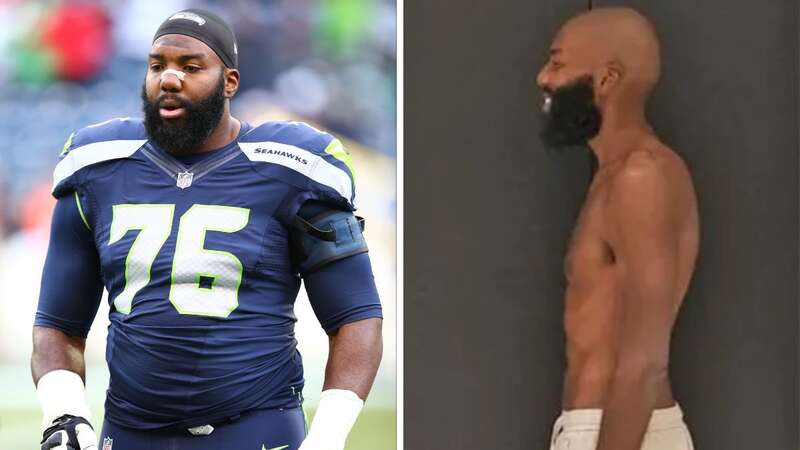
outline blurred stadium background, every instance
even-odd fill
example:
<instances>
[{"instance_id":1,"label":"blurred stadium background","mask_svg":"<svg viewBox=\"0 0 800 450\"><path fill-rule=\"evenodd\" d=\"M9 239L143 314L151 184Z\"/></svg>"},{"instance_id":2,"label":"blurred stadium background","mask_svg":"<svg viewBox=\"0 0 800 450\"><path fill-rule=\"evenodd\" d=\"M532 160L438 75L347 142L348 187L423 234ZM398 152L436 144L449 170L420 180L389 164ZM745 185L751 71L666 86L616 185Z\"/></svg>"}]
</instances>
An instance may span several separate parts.
<instances>
[{"instance_id":1,"label":"blurred stadium background","mask_svg":"<svg viewBox=\"0 0 800 450\"><path fill-rule=\"evenodd\" d=\"M234 0L220 1L168 0L42 1L0 0L0 185L0 378L4 390L0 398L0 450L27 450L38 448L40 413L29 371L30 335L54 201L49 195L51 172L66 137L76 129L114 117L140 116L140 92L150 40L159 23L170 13L187 7L203 7L216 12L231 22L238 36L242 79L241 88L233 103L234 115L253 124L276 119L304 120L335 134L347 142L356 163L359 212L368 219L367 236L384 310L384 358L373 392L348 442L348 450L395 449L395 368L395 283L395 202L396 6L394 0ZM303 295L297 302L297 335L306 365L306 408L311 415L317 401L327 355L327 340ZM87 343L88 387L96 428L102 423L102 407L108 374L103 360L108 306L102 305Z\"/></svg>"}]
</instances>

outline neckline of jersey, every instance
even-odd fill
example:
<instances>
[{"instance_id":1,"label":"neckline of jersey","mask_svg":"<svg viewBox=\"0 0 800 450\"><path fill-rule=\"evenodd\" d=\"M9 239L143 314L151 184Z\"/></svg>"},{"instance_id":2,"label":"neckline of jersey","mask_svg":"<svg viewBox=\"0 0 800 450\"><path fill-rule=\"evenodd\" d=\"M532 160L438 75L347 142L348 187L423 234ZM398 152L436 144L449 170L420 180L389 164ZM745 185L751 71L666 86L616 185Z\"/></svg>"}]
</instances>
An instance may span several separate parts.
<instances>
[{"instance_id":1,"label":"neckline of jersey","mask_svg":"<svg viewBox=\"0 0 800 450\"><path fill-rule=\"evenodd\" d=\"M178 172L204 172L208 167L213 166L231 153L238 147L239 140L252 128L246 121L240 121L240 129L235 139L231 142L222 147L205 152L188 155L181 157L173 155L160 147L148 139L148 147L155 151L162 161L170 166ZM187 165L187 160L194 160L189 163Z\"/></svg>"},{"instance_id":2,"label":"neckline of jersey","mask_svg":"<svg viewBox=\"0 0 800 450\"><path fill-rule=\"evenodd\" d=\"M235 140L223 147L208 152L204 152L204 158L188 166L182 162L179 158L162 149L149 140L142 150L144 155L153 163L170 177L178 180L178 176L183 173L189 173L193 174L193 182L195 182L209 173L225 164L238 156L240 152L238 144L240 138L250 131L250 125L242 120L240 130Z\"/></svg>"}]
</instances>

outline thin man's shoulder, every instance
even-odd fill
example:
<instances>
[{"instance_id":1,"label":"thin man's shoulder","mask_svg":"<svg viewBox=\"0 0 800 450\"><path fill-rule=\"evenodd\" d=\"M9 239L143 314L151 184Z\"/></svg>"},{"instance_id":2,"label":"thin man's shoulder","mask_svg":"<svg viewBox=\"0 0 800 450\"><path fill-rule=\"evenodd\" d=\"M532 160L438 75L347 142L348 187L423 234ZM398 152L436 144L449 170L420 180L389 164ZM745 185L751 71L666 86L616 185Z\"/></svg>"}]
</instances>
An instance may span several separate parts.
<instances>
[{"instance_id":1,"label":"thin man's shoulder","mask_svg":"<svg viewBox=\"0 0 800 450\"><path fill-rule=\"evenodd\" d=\"M626 190L633 189L662 186L667 187L690 182L688 169L682 158L673 150L665 145L659 143L650 145L633 151L626 157L616 177L615 184Z\"/></svg>"}]
</instances>

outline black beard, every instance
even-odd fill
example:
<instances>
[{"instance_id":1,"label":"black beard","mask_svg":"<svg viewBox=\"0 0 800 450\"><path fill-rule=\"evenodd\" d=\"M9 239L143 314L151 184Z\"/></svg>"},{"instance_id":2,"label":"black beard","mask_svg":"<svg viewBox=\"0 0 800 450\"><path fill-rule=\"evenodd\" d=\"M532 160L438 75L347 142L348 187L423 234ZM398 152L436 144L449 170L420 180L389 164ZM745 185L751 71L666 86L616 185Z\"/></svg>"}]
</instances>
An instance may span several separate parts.
<instances>
[{"instance_id":1,"label":"black beard","mask_svg":"<svg viewBox=\"0 0 800 450\"><path fill-rule=\"evenodd\" d=\"M185 108L184 116L176 120L165 120L159 115L160 102L170 94L163 94L157 99L152 101L147 97L144 84L142 88L141 96L143 103L144 121L145 129L152 140L161 148L175 155L182 155L191 154L205 142L218 125L222 117L225 105L224 86L224 79L221 75L218 84L215 90L205 98L196 103L185 100L178 100L181 107Z\"/></svg>"},{"instance_id":2,"label":"black beard","mask_svg":"<svg viewBox=\"0 0 800 450\"><path fill-rule=\"evenodd\" d=\"M599 133L602 121L602 116L594 101L593 79L589 76L585 76L552 92L549 112L545 113L545 124L540 134L541 138L548 147L555 148L584 145Z\"/></svg>"}]
</instances>

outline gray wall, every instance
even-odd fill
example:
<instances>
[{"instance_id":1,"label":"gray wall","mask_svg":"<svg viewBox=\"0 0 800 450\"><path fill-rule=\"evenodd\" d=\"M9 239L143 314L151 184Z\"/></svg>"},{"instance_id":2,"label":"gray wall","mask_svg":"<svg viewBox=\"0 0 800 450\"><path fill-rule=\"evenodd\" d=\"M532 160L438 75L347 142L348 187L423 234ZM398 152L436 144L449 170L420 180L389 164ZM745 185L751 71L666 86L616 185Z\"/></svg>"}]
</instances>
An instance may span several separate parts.
<instances>
[{"instance_id":1,"label":"gray wall","mask_svg":"<svg viewBox=\"0 0 800 450\"><path fill-rule=\"evenodd\" d=\"M544 449L559 406L563 365L562 298L564 284L561 269L565 244L589 177L587 155L579 149L559 154L547 154L537 137L540 96L534 80L555 31L564 19L587 5L584 0L503 1L431 0L405 3L405 240L405 447L409 449ZM630 2L654 19L664 42L664 76L652 104L652 118L658 132L686 158L694 174L700 202L703 239L698 269L675 333L672 371L676 389L699 449L798 449L798 151L798 6L796 0L761 2L639 0Z\"/></svg>"}]
</instances>

